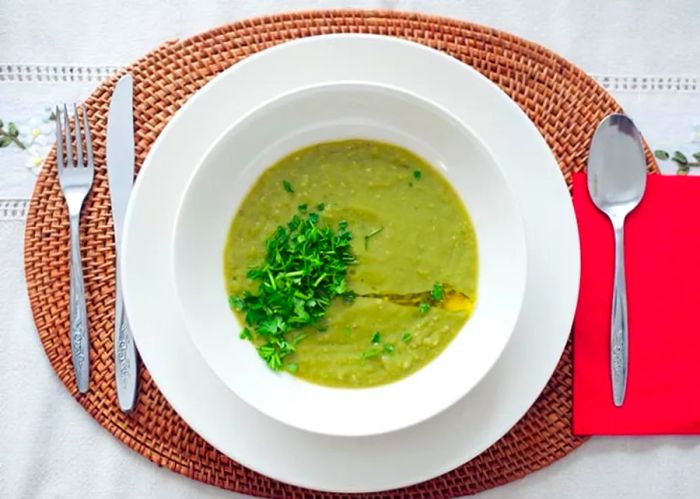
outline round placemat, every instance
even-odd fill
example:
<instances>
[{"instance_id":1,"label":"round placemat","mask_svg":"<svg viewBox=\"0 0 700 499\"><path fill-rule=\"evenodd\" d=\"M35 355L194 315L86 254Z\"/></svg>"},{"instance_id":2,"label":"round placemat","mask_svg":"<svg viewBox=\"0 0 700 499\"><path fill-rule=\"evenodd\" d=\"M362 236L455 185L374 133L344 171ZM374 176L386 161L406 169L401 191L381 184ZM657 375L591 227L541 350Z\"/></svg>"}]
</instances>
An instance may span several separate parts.
<instances>
[{"instance_id":1,"label":"round placemat","mask_svg":"<svg viewBox=\"0 0 700 499\"><path fill-rule=\"evenodd\" d=\"M158 134L181 105L213 77L245 57L276 44L301 37L331 33L360 32L401 37L439 49L474 67L502 88L530 117L552 148L568 183L573 172L584 169L590 139L600 119L620 108L613 98L577 67L540 46L494 29L454 20L407 13L367 11L316 11L263 17L227 25L196 36L162 46L127 68L134 77L134 110L137 162L140 166ZM25 238L25 273L35 324L52 367L78 402L103 426L124 443L157 464L194 479L238 492L267 497L337 497L290 486L250 471L220 453L190 429L164 399L145 368L141 368L139 401L135 412L127 416L118 409L113 376L114 264L113 236L105 164L106 116L116 75L98 87L88 100L96 166L94 185L82 211L81 238L91 345L91 383L88 395L79 395L74 382L69 342L69 220L56 176L55 150L51 152L38 179L27 218ZM571 434L572 360L570 341L549 383L532 408L501 440L475 459L442 476L405 489L381 493L381 497L457 496L474 493L520 478L568 454L586 440ZM650 172L657 169L647 149Z\"/></svg>"}]
</instances>

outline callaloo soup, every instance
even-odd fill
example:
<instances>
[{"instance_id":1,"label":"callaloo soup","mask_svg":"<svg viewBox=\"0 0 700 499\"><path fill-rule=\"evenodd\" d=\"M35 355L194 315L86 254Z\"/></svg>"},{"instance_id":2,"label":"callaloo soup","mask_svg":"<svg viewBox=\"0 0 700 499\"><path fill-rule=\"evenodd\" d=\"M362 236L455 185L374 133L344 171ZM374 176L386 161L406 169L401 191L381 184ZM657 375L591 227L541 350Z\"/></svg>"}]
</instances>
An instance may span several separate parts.
<instances>
[{"instance_id":1,"label":"callaloo soup","mask_svg":"<svg viewBox=\"0 0 700 499\"><path fill-rule=\"evenodd\" d=\"M230 227L224 254L224 271L231 304L244 327L241 337L252 341L272 369L284 369L305 380L324 385L342 387L368 387L396 381L420 369L442 352L468 319L477 295L478 260L476 235L464 205L448 183L431 165L407 150L393 145L363 139L318 144L292 153L267 169L247 194Z\"/></svg>"}]
</instances>

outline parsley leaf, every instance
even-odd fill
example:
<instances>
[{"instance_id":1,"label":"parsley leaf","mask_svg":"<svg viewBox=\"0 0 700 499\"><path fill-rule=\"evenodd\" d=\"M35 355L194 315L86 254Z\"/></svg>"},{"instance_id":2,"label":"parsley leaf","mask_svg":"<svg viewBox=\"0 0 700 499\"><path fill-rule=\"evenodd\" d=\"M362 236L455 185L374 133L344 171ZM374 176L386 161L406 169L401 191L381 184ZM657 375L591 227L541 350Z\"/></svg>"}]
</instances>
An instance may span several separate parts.
<instances>
[{"instance_id":1,"label":"parsley leaf","mask_svg":"<svg viewBox=\"0 0 700 499\"><path fill-rule=\"evenodd\" d=\"M381 350L380 350L376 348L370 348L369 350L362 352L361 357L363 359L368 359L374 357L375 357L381 354Z\"/></svg>"},{"instance_id":2,"label":"parsley leaf","mask_svg":"<svg viewBox=\"0 0 700 499\"><path fill-rule=\"evenodd\" d=\"M428 313L430 309L430 305L428 303L422 302L418 307L419 312L424 315Z\"/></svg>"},{"instance_id":3,"label":"parsley leaf","mask_svg":"<svg viewBox=\"0 0 700 499\"><path fill-rule=\"evenodd\" d=\"M292 186L290 182L286 180L283 180L282 184L285 191L289 193L294 193L293 187Z\"/></svg>"},{"instance_id":4,"label":"parsley leaf","mask_svg":"<svg viewBox=\"0 0 700 499\"><path fill-rule=\"evenodd\" d=\"M254 335L262 341L257 348L259 354L274 371L282 369L285 357L294 352L297 343L304 337L301 333L290 339L294 331L310 325L315 325L326 316L327 309L334 298L352 299L355 295L348 287L346 279L348 268L357 262L351 246L352 235L345 221L340 222L336 230L321 223L317 212L295 214L286 226L279 226L268 238L265 243L266 255L264 261L248 270L247 277L257 283L257 292L246 291L240 296L232 296L229 300L231 305L244 313L247 327L241 335L246 337ZM325 330L325 324L319 323L316 329Z\"/></svg>"},{"instance_id":5,"label":"parsley leaf","mask_svg":"<svg viewBox=\"0 0 700 499\"><path fill-rule=\"evenodd\" d=\"M436 282L433 286L431 293L432 300L439 301L443 300L444 296L444 290L442 284L438 282Z\"/></svg>"},{"instance_id":6,"label":"parsley leaf","mask_svg":"<svg viewBox=\"0 0 700 499\"><path fill-rule=\"evenodd\" d=\"M243 306L243 301L240 297L234 296L230 296L229 299L229 305L236 310L242 310Z\"/></svg>"}]
</instances>

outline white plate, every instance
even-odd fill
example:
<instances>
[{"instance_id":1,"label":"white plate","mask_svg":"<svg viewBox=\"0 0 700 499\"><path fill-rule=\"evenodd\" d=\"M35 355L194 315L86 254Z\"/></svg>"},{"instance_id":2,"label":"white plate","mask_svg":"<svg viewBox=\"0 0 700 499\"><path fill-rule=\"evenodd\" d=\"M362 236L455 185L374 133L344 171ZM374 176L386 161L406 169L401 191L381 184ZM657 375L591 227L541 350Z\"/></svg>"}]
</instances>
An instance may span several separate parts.
<instances>
[{"instance_id":1,"label":"white plate","mask_svg":"<svg viewBox=\"0 0 700 499\"><path fill-rule=\"evenodd\" d=\"M136 342L144 361L165 397L195 431L225 454L248 467L283 482L320 490L350 492L379 491L410 485L440 475L475 457L505 434L529 408L550 378L567 340L576 303L580 270L578 237L571 199L556 161L540 134L519 107L480 73L441 52L399 39L366 35L331 35L285 43L242 61L220 75L189 100L160 134L141 170L128 208L122 262L126 306ZM462 119L487 144L509 180L524 217L528 255L527 286L521 314L514 333L500 360L476 388L444 413L411 428L379 436L355 438L322 436L288 427L261 414L234 396L203 362L182 324L172 274L172 237L178 203L191 172L214 140L234 121L264 101L292 89L328 81L365 81L397 86L432 100Z\"/></svg>"},{"instance_id":2,"label":"white plate","mask_svg":"<svg viewBox=\"0 0 700 499\"><path fill-rule=\"evenodd\" d=\"M196 347L208 365L236 395L263 413L279 421L304 430L336 436L364 436L399 430L430 418L458 401L471 390L496 362L510 338L520 312L525 286L527 261L522 220L511 189L489 151L468 128L445 109L417 96L391 86L351 82L309 86L270 100L231 126L205 155L188 184L176 218L173 272L185 325ZM479 286L478 300L470 318L445 351L421 370L399 381L366 389L339 389L306 382L284 372L273 372L248 343L237 338L242 327L232 313L225 292L227 284L222 269L223 251L231 222L253 184L268 167L294 151L322 142L359 138L373 139L406 147L438 168L466 205L478 239ZM390 229L383 234L393 234L404 242L409 236ZM283 192L280 184L281 204L295 198Z\"/></svg>"}]
</instances>

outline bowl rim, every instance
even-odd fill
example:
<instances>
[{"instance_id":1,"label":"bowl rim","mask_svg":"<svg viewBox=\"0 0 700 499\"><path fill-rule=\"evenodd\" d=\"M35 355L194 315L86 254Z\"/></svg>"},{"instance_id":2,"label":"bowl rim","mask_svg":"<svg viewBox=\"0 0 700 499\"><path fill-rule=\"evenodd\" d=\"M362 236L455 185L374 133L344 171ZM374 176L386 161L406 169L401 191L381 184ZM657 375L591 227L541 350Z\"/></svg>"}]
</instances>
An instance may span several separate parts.
<instances>
[{"instance_id":1,"label":"bowl rim","mask_svg":"<svg viewBox=\"0 0 700 499\"><path fill-rule=\"evenodd\" d=\"M527 276L527 248L523 218L512 190L511 184L489 147L474 130L443 106L426 97L395 85L365 80L347 79L316 83L300 86L269 98L235 120L212 141L193 169L179 198L171 244L173 248L172 270L178 299L188 334L203 360L230 391L251 407L279 422L308 432L337 437L357 437L377 435L399 431L419 424L445 411L461 399L478 385L498 361L510 341L522 310ZM182 213L191 189L213 152L238 128L272 106L284 104L288 100L316 91L344 87L370 88L401 95L435 110L465 131L495 166L507 196L507 201L516 221L519 268L517 283L517 301L496 354L491 357L486 368L482 369L478 376L474 376L467 387L455 392L454 396L418 417L395 427L358 431L337 430L333 431L321 430L280 417L280 413L267 410L250 401L231 385L208 360L208 356L193 333L185 301L178 278L179 246L178 241L181 230ZM374 387L349 388L320 385L283 373L301 383L324 389L344 391L360 391L380 389L390 387L410 378L430 364L438 361L454 342L454 337L442 351L417 371L395 381ZM467 204L461 193L440 169L428 161L431 166L448 182L463 203ZM468 324L472 314L462 326L455 336L461 334ZM255 174L257 178L274 163L270 164ZM236 315L231 311L237 324L244 328ZM313 143L324 143L326 139Z\"/></svg>"}]
</instances>

